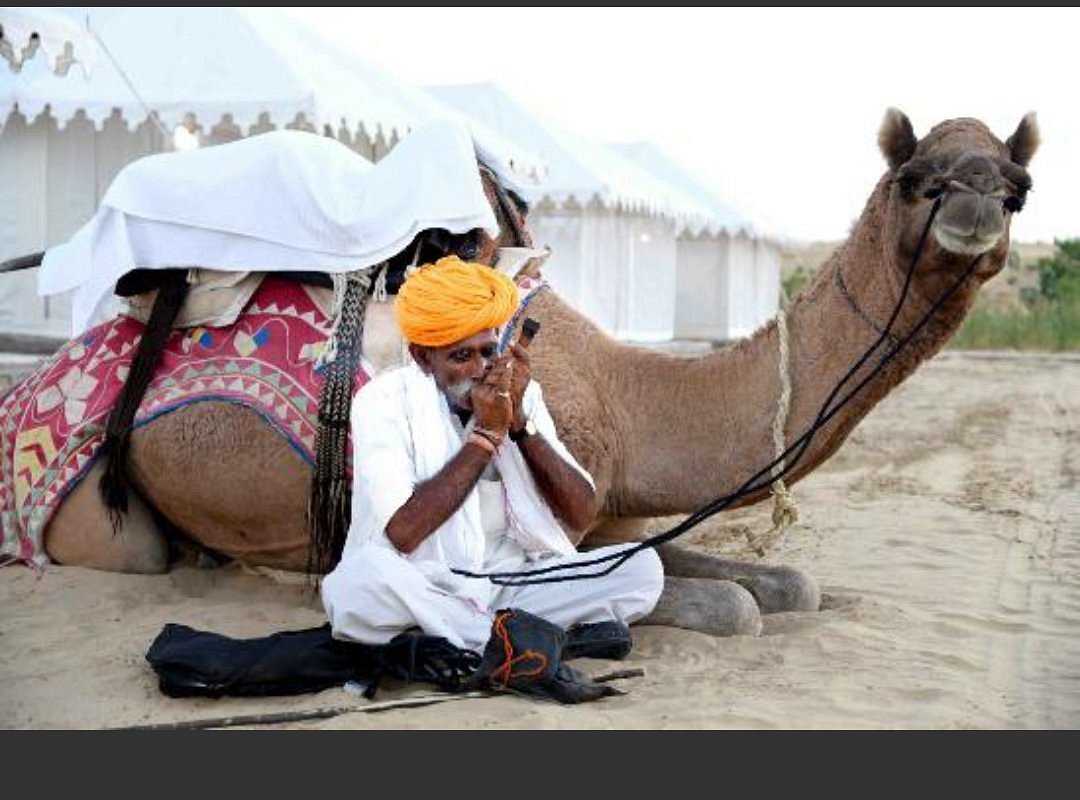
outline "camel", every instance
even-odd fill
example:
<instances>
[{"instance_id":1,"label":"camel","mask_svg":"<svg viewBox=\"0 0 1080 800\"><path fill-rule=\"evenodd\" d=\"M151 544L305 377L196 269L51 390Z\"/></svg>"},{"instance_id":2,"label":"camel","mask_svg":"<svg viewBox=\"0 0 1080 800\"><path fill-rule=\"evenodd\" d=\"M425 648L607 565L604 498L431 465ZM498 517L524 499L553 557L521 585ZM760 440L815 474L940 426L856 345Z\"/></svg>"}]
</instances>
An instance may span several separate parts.
<instances>
[{"instance_id":1,"label":"camel","mask_svg":"<svg viewBox=\"0 0 1080 800\"><path fill-rule=\"evenodd\" d=\"M1030 113L1004 143L974 118L941 122L919 141L906 115L890 108L879 131L879 146L887 164L849 237L788 309L792 396L785 437L789 442L808 427L832 386L879 333L892 312L934 201L941 205L914 274L910 295L896 320L891 340L903 334L976 256L978 267L902 353L819 433L787 481L797 482L834 454L864 415L957 332L981 284L1003 269L1008 251L1010 221L1032 185L1025 169L1038 146L1038 126ZM549 290L538 295L528 311L543 327L532 348L533 370L568 446L595 478L598 508L606 521L687 513L738 486L773 457L771 427L779 389L777 323L769 323L749 338L702 357L678 357L616 342ZM98 473L93 471L64 500L46 531L45 549L55 562L129 572L163 572L169 567L164 525L213 552L254 565L303 571L310 541L305 519L311 468L251 411L228 403L203 402L165 414L133 434L128 469L139 494L115 536L98 492ZM674 625L722 635L759 633L762 612L817 610L821 595L813 578L793 568L719 560L668 544L660 548L668 579L660 604L646 623ZM633 525L597 524L578 545L633 540L639 536ZM766 487L743 498L738 505L760 502L769 492Z\"/></svg>"}]
</instances>

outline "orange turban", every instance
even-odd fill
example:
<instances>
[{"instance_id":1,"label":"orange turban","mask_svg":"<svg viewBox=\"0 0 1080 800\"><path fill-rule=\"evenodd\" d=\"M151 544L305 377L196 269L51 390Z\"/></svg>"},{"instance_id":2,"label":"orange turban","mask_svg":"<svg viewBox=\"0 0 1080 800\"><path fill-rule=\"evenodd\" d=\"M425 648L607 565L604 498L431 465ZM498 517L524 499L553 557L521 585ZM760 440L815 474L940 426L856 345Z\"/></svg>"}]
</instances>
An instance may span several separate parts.
<instances>
[{"instance_id":1,"label":"orange turban","mask_svg":"<svg viewBox=\"0 0 1080 800\"><path fill-rule=\"evenodd\" d=\"M407 342L426 346L441 347L460 341L485 330L501 327L511 318L518 306L517 287L507 276L493 268L477 263L465 262L453 255L421 268L408 277L398 293L394 308L397 322Z\"/></svg>"}]
</instances>

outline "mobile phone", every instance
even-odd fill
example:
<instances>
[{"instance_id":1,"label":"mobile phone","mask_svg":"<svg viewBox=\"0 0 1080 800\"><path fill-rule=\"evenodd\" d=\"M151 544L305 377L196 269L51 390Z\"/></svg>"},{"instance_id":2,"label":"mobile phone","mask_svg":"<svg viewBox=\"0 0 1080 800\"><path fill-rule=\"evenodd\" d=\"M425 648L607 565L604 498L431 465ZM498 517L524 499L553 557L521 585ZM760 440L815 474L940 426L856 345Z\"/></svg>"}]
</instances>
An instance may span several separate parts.
<instances>
[{"instance_id":1,"label":"mobile phone","mask_svg":"<svg viewBox=\"0 0 1080 800\"><path fill-rule=\"evenodd\" d=\"M536 320L532 318L526 318L523 323L521 333L518 340L518 344L523 348L527 348L538 331L540 327L540 323Z\"/></svg>"}]
</instances>

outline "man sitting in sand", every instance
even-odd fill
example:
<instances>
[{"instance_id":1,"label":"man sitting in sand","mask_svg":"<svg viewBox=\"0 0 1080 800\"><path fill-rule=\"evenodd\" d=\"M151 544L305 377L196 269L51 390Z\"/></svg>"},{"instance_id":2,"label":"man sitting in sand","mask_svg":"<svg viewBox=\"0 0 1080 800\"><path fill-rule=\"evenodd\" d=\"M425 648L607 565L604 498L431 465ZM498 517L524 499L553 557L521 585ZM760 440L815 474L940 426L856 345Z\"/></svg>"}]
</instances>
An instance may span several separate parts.
<instances>
[{"instance_id":1,"label":"man sitting in sand","mask_svg":"<svg viewBox=\"0 0 1080 800\"><path fill-rule=\"evenodd\" d=\"M496 609L514 607L566 628L577 623L638 621L655 607L663 586L662 565L653 550L641 551L609 574L584 580L512 587L455 574L454 569L472 572L511 571L580 561L610 551L610 547L579 555L563 529L583 532L595 519L594 481L561 443L538 384L531 380L528 351L515 341L504 354L497 354L497 330L511 319L519 303L515 284L498 270L448 257L411 274L397 296L395 315L412 357L411 364L379 375L358 392L351 411L354 461L351 525L340 562L322 583L322 598L335 638L381 645L412 626L471 650L481 650L489 638Z\"/></svg>"}]
</instances>

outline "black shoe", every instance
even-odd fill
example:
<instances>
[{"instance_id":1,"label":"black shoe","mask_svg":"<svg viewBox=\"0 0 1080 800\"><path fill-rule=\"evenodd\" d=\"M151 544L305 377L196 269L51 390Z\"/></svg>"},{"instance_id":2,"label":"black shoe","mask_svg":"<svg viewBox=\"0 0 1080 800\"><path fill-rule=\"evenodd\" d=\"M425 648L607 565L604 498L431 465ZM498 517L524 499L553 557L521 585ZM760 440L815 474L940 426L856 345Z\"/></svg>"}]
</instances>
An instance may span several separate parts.
<instances>
[{"instance_id":1,"label":"black shoe","mask_svg":"<svg viewBox=\"0 0 1080 800\"><path fill-rule=\"evenodd\" d=\"M617 620L592 623L581 623L571 626L566 632L566 642L562 651L562 659L567 660L582 657L601 659L622 660L632 651L632 639L629 627Z\"/></svg>"}]
</instances>

